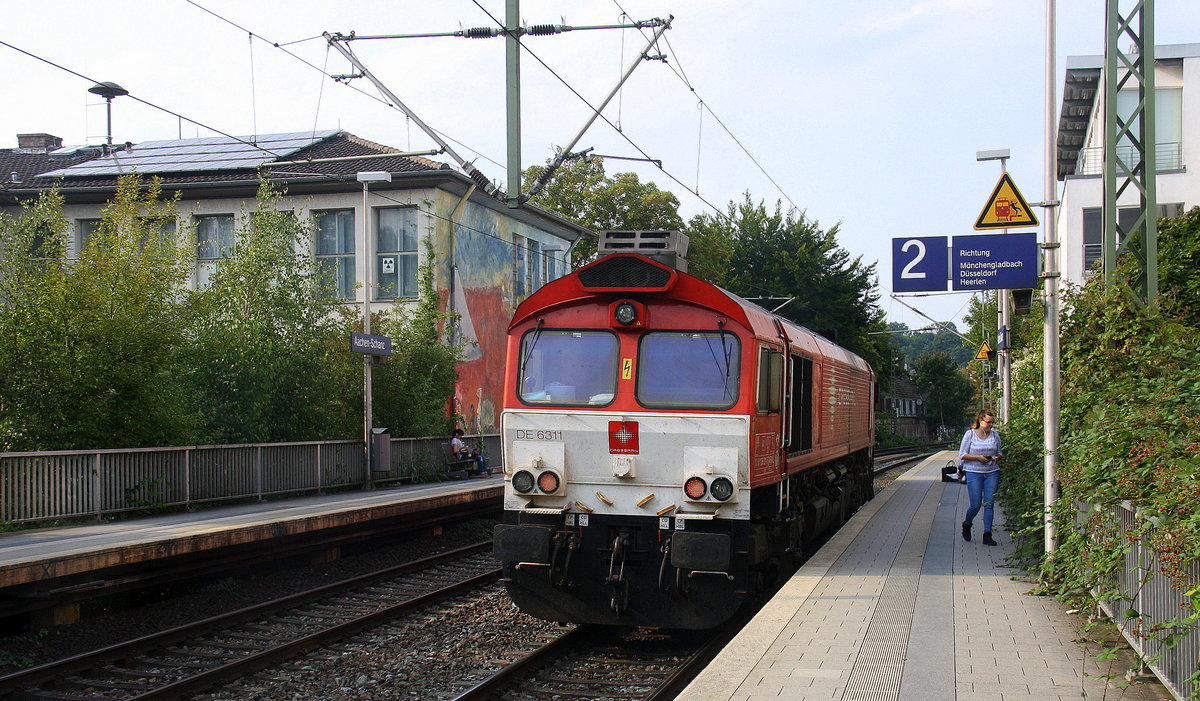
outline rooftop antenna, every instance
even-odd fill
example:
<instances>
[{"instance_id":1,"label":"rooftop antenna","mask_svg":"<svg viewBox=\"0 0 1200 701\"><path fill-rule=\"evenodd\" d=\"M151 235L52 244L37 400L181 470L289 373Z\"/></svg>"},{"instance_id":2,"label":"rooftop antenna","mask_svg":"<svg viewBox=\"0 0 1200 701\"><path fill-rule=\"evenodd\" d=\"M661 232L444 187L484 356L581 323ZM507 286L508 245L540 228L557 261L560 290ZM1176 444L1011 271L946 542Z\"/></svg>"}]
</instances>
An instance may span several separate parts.
<instances>
[{"instance_id":1,"label":"rooftop antenna","mask_svg":"<svg viewBox=\"0 0 1200 701\"><path fill-rule=\"evenodd\" d=\"M106 156L112 149L113 138L111 105L114 97L129 95L128 91L114 82L100 82L93 86L87 90L91 93L99 95L106 99L107 121L107 133L105 149Z\"/></svg>"}]
</instances>

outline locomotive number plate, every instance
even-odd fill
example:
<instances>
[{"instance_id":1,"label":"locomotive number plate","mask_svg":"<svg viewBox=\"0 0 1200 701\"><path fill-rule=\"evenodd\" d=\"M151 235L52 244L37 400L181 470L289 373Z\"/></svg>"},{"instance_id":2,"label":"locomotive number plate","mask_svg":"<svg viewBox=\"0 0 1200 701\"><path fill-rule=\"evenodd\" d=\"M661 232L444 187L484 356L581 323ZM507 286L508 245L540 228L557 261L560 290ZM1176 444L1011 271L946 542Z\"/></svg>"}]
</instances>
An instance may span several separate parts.
<instances>
[{"instance_id":1,"label":"locomotive number plate","mask_svg":"<svg viewBox=\"0 0 1200 701\"><path fill-rule=\"evenodd\" d=\"M586 514L580 514L578 518L580 528L581 527L585 527L589 525L589 516Z\"/></svg>"},{"instance_id":2,"label":"locomotive number plate","mask_svg":"<svg viewBox=\"0 0 1200 701\"><path fill-rule=\"evenodd\" d=\"M659 519L659 530L670 530L670 518L663 517Z\"/></svg>"},{"instance_id":3,"label":"locomotive number plate","mask_svg":"<svg viewBox=\"0 0 1200 701\"><path fill-rule=\"evenodd\" d=\"M574 526L576 518L574 514L567 514L565 518L565 526Z\"/></svg>"},{"instance_id":4,"label":"locomotive number plate","mask_svg":"<svg viewBox=\"0 0 1200 701\"><path fill-rule=\"evenodd\" d=\"M518 429L516 432L516 439L521 440L535 440L558 441L563 440L563 434L561 430L546 430Z\"/></svg>"}]
</instances>

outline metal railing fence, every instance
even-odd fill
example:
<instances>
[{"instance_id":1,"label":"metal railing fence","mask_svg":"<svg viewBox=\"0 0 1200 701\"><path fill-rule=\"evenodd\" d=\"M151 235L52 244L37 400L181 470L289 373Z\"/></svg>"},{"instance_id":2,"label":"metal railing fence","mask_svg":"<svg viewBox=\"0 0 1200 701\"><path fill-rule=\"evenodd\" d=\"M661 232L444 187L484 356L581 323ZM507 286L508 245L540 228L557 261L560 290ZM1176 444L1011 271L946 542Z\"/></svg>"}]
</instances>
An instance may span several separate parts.
<instances>
[{"instance_id":1,"label":"metal railing fence","mask_svg":"<svg viewBox=\"0 0 1200 701\"><path fill-rule=\"evenodd\" d=\"M1156 166L1158 171L1171 171L1183 169L1182 142L1165 142L1156 144L1155 149ZM1103 152L1103 147L1089 147L1078 150L1076 175L1087 176L1095 176L1102 175L1104 171ZM1135 164L1136 150L1132 145L1122 145L1117 147L1117 156L1126 169L1132 168Z\"/></svg>"},{"instance_id":2,"label":"metal railing fence","mask_svg":"<svg viewBox=\"0 0 1200 701\"><path fill-rule=\"evenodd\" d=\"M1124 556L1124 566L1117 574L1115 584L1123 597L1098 603L1117 625L1126 639L1169 690L1179 699L1194 699L1200 688L1193 679L1200 665L1200 632L1195 627L1181 630L1162 630L1155 627L1180 620L1192 612L1191 599L1182 593L1189 587L1200 583L1200 562L1191 562L1182 574L1183 589L1176 586L1171 577L1162 572L1158 551L1142 538L1136 538ZM1125 502L1109 511L1122 538L1134 528L1141 518L1133 506ZM1126 616L1136 612L1137 616Z\"/></svg>"},{"instance_id":3,"label":"metal railing fence","mask_svg":"<svg viewBox=\"0 0 1200 701\"><path fill-rule=\"evenodd\" d=\"M367 472L362 441L355 440L149 448L0 453L0 522L24 523L103 515L169 506L184 507L209 502L361 486L374 482L435 479L444 475L441 444L449 440L445 437L392 438L388 470ZM481 443L493 467L502 467L499 434L467 437Z\"/></svg>"}]
</instances>

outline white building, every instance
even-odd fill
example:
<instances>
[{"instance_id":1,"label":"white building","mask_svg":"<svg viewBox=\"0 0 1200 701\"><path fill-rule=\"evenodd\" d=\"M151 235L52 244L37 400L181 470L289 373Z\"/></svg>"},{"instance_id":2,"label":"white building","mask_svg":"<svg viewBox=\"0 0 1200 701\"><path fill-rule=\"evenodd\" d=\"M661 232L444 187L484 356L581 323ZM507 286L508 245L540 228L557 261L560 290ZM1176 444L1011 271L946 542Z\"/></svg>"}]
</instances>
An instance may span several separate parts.
<instances>
[{"instance_id":1,"label":"white building","mask_svg":"<svg viewBox=\"0 0 1200 701\"><path fill-rule=\"evenodd\" d=\"M1103 150L1104 139L1103 56L1068 57L1059 126L1057 169L1063 184L1058 223L1061 245L1060 269L1064 281L1080 286L1090 274L1092 264L1102 258ZM1200 203L1200 174L1194 170L1200 157L1200 44L1159 45L1155 50L1157 194L1159 216L1173 216ZM1138 191L1130 186L1118 201L1118 218L1131 223L1139 205ZM1118 96L1118 111L1129 116L1137 102L1136 90L1124 90ZM1132 148L1127 143L1118 147L1118 156Z\"/></svg>"},{"instance_id":2,"label":"white building","mask_svg":"<svg viewBox=\"0 0 1200 701\"><path fill-rule=\"evenodd\" d=\"M465 417L468 433L495 431L502 402L507 322L518 303L543 284L569 272L570 249L590 231L551 212L527 205L515 210L478 189L470 177L441 162L407 155L342 131L317 131L236 138L218 137L121 144L109 153L99 147L64 147L60 138L47 134L18 134L18 148L0 149L0 210L16 211L20 203L56 186L64 197L73 255L98 225L101 210L113 196L119 175L132 172L161 178L163 197L179 196L174 220L161 222L161 227L194 233L196 248L191 286L203 289L234 243L234 237L254 208L260 173L287 190L280 206L313 225L312 252L319 266L330 272L343 303L361 308L369 266L371 270L371 305L375 312L416 297L418 267L429 261L440 305L459 314L461 332L470 345L460 367L455 411ZM391 182L371 182L364 212L363 186L356 177L361 172L388 172ZM376 236L368 248L368 224Z\"/></svg>"}]
</instances>

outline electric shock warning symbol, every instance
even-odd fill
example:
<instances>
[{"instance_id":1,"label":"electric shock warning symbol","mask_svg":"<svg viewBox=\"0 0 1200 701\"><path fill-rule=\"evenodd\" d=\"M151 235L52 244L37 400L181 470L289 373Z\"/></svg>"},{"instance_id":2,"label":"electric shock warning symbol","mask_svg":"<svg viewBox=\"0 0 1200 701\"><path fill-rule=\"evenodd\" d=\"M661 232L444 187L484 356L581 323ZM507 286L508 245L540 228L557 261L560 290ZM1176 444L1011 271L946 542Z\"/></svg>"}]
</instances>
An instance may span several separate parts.
<instances>
[{"instance_id":1,"label":"electric shock warning symbol","mask_svg":"<svg viewBox=\"0 0 1200 701\"><path fill-rule=\"evenodd\" d=\"M1016 187L1008 173L1004 172L979 216L974 229L985 229L1010 228L1037 226L1039 223L1031 208Z\"/></svg>"},{"instance_id":2,"label":"electric shock warning symbol","mask_svg":"<svg viewBox=\"0 0 1200 701\"><path fill-rule=\"evenodd\" d=\"M624 358L622 361L622 371L621 375L624 380L632 379L633 367L633 358Z\"/></svg>"}]
</instances>

